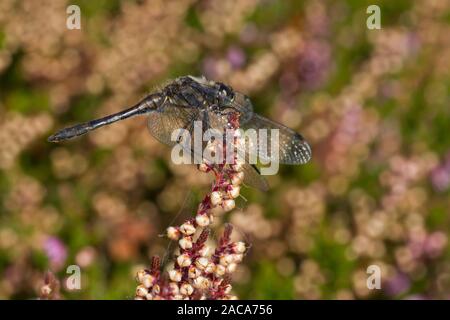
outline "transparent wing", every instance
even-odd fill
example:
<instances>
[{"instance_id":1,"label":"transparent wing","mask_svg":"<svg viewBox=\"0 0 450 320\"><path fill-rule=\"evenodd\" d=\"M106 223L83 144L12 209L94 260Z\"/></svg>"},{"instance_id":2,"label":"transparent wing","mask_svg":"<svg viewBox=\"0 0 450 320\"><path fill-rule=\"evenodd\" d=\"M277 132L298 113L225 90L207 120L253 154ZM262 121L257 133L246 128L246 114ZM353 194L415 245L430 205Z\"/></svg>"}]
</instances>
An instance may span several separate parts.
<instances>
[{"instance_id":1,"label":"transparent wing","mask_svg":"<svg viewBox=\"0 0 450 320\"><path fill-rule=\"evenodd\" d=\"M258 189L262 191L267 191L269 190L269 186L266 180L263 176L261 176L257 169L252 165L246 163L243 166L244 180L244 184Z\"/></svg>"},{"instance_id":2,"label":"transparent wing","mask_svg":"<svg viewBox=\"0 0 450 320\"><path fill-rule=\"evenodd\" d=\"M178 141L172 141L171 137L173 132L178 129L186 129L192 133L193 125L198 116L198 111L193 108L183 107L170 104L166 104L154 112L149 113L147 127L152 136L162 143L173 147Z\"/></svg>"},{"instance_id":3,"label":"transparent wing","mask_svg":"<svg viewBox=\"0 0 450 320\"><path fill-rule=\"evenodd\" d=\"M244 130L251 129L255 129L257 133L258 139L257 143L248 143L252 146L246 150L249 154L253 154L257 153L261 160L266 162L276 157L276 153L274 148L277 148L278 154L278 162L284 164L303 164L308 162L311 158L311 148L301 135L289 128L256 114L254 112L249 120L241 124L241 126ZM258 129L267 129L265 137ZM276 134L271 130L276 129L278 133L278 139L276 139Z\"/></svg>"}]
</instances>

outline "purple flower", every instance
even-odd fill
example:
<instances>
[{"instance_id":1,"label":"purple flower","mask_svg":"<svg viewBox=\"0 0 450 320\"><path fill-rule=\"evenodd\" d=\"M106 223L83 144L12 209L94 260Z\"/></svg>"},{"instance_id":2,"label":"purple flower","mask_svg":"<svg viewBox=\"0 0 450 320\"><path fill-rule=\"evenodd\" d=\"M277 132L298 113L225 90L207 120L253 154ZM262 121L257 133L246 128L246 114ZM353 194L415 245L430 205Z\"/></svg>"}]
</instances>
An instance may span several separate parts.
<instances>
[{"instance_id":1,"label":"purple flower","mask_svg":"<svg viewBox=\"0 0 450 320\"><path fill-rule=\"evenodd\" d=\"M321 86L325 82L330 66L330 60L331 54L329 45L325 42L321 41L311 41L306 45L305 50L300 54L298 65L298 74L303 86L309 89L315 89Z\"/></svg>"},{"instance_id":2,"label":"purple flower","mask_svg":"<svg viewBox=\"0 0 450 320\"><path fill-rule=\"evenodd\" d=\"M66 247L61 240L55 237L49 237L45 240L44 245L44 250L46 253L50 261L51 267L57 270L62 268L66 260L67 256L67 251Z\"/></svg>"},{"instance_id":3,"label":"purple flower","mask_svg":"<svg viewBox=\"0 0 450 320\"><path fill-rule=\"evenodd\" d=\"M215 79L217 75L217 62L214 58L210 57L207 57L203 60L202 65L202 69L203 73L207 78L211 79Z\"/></svg>"},{"instance_id":4,"label":"purple flower","mask_svg":"<svg viewBox=\"0 0 450 320\"><path fill-rule=\"evenodd\" d=\"M424 244L424 253L429 257L433 258L437 257L441 254L447 243L447 237L445 233L438 231L431 233L427 238Z\"/></svg>"},{"instance_id":5,"label":"purple flower","mask_svg":"<svg viewBox=\"0 0 450 320\"><path fill-rule=\"evenodd\" d=\"M450 183L450 173L445 167L439 166L432 170L430 178L434 189L441 192L446 190L448 187Z\"/></svg>"},{"instance_id":6,"label":"purple flower","mask_svg":"<svg viewBox=\"0 0 450 320\"><path fill-rule=\"evenodd\" d=\"M241 48L236 46L233 46L228 49L227 54L227 58L231 65L234 69L238 69L242 67L245 64L246 60L245 52Z\"/></svg>"},{"instance_id":7,"label":"purple flower","mask_svg":"<svg viewBox=\"0 0 450 320\"><path fill-rule=\"evenodd\" d=\"M397 273L397 274L388 280L385 284L385 291L387 295L391 296L395 296L399 295L408 291L411 285L411 282L408 276L403 273Z\"/></svg>"},{"instance_id":8,"label":"purple flower","mask_svg":"<svg viewBox=\"0 0 450 320\"><path fill-rule=\"evenodd\" d=\"M448 189L448 188L450 184L450 152L445 158L445 160L440 164L433 169L430 175L430 179L433 186L436 191L438 191L442 192Z\"/></svg>"}]
</instances>

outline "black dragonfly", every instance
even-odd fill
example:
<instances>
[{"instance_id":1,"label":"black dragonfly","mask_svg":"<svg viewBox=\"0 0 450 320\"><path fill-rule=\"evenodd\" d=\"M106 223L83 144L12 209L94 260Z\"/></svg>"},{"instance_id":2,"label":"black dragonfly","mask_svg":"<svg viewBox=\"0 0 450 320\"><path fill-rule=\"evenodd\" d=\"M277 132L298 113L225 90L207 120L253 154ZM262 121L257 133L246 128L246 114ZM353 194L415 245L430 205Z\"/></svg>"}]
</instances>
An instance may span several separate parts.
<instances>
[{"instance_id":1,"label":"black dragonfly","mask_svg":"<svg viewBox=\"0 0 450 320\"><path fill-rule=\"evenodd\" d=\"M203 77L183 76L174 80L160 90L148 95L134 106L120 112L63 129L49 137L47 141L56 142L70 139L79 136L103 126L138 115L148 115L148 129L153 136L162 143L173 147L178 142L171 139L173 131L181 128L192 131L196 121L201 121L203 130L212 129L220 130L226 126L228 112L238 112L240 128L244 130L249 129L277 129L279 133L278 148L278 162L282 164L303 164L311 160L311 148L300 134L285 126L254 113L250 99L245 95L234 90L229 86L219 82L209 81ZM244 175L244 183L262 190L267 190L268 186L266 180L262 178L257 167L253 164L245 163L243 167ZM265 154L269 158L271 157L270 142L263 145L268 149ZM257 153L261 157L262 153Z\"/></svg>"}]
</instances>

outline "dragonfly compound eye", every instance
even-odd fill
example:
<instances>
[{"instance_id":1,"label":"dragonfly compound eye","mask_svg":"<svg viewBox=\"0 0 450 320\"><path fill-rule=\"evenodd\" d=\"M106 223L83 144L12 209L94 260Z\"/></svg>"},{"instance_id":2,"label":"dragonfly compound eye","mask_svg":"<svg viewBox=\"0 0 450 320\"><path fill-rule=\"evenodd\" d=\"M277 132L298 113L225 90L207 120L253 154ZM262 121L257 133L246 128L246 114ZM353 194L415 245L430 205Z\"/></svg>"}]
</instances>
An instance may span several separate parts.
<instances>
[{"instance_id":1,"label":"dragonfly compound eye","mask_svg":"<svg viewBox=\"0 0 450 320\"><path fill-rule=\"evenodd\" d=\"M220 96L220 97L225 98L233 99L234 95L233 90L229 87L221 83L219 83L218 86L218 92Z\"/></svg>"}]
</instances>

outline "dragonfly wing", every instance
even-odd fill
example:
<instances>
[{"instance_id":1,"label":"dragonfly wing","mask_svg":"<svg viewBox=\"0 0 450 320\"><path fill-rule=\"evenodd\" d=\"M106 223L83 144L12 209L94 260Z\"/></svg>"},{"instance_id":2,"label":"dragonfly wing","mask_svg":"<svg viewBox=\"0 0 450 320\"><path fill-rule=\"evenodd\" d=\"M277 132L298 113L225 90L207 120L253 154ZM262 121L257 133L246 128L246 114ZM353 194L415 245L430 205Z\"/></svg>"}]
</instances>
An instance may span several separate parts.
<instances>
[{"instance_id":1,"label":"dragonfly wing","mask_svg":"<svg viewBox=\"0 0 450 320\"><path fill-rule=\"evenodd\" d=\"M244 184L258 189L262 191L267 191L269 190L269 186L266 179L262 176L260 174L257 168L253 165L246 163L245 163L242 168L244 175Z\"/></svg>"},{"instance_id":2,"label":"dragonfly wing","mask_svg":"<svg viewBox=\"0 0 450 320\"><path fill-rule=\"evenodd\" d=\"M311 158L311 149L309 145L301 135L286 126L270 120L257 114L253 113L251 118L246 122L242 124L242 129L255 129L258 136L258 142L254 148L248 148L248 153L251 154L257 152L260 159L266 162L275 157L274 148L278 148L278 162L284 164L303 164L308 162ZM270 138L274 137L272 129L278 130L278 141ZM264 137L258 129L268 129L267 135Z\"/></svg>"},{"instance_id":3,"label":"dragonfly wing","mask_svg":"<svg viewBox=\"0 0 450 320\"><path fill-rule=\"evenodd\" d=\"M182 107L170 104L167 104L156 111L149 113L147 126L150 134L162 143L171 146L177 145L177 140L172 138L173 132L178 129L185 129L189 131L192 137L192 131L194 122L198 116L198 112L193 108Z\"/></svg>"}]
</instances>

